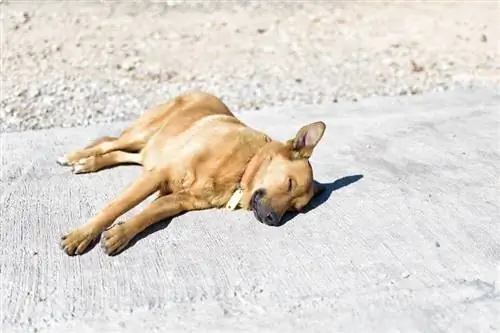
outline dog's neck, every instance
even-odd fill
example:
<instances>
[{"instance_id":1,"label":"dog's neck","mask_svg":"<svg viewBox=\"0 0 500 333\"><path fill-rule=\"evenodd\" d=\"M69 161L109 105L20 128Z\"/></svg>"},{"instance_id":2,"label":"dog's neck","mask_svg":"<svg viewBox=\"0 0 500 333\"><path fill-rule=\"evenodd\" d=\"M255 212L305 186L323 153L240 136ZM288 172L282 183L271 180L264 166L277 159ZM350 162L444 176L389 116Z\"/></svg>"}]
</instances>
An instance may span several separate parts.
<instances>
[{"instance_id":1,"label":"dog's neck","mask_svg":"<svg viewBox=\"0 0 500 333\"><path fill-rule=\"evenodd\" d=\"M239 196L241 193L239 204L242 208L248 208L248 207L252 193L251 193L255 177L260 165L266 157L262 152L269 144L277 144L284 145L281 142L273 140L266 136L266 141L258 148L250 159L249 164L248 162L239 182L238 186L233 194L232 200L236 200L234 196ZM240 194L238 194L238 190L242 190Z\"/></svg>"},{"instance_id":2,"label":"dog's neck","mask_svg":"<svg viewBox=\"0 0 500 333\"><path fill-rule=\"evenodd\" d=\"M252 182L259 165L261 163L262 151L268 145L270 141L266 141L261 147L259 147L250 159L246 166L238 186L244 190L248 190Z\"/></svg>"}]
</instances>

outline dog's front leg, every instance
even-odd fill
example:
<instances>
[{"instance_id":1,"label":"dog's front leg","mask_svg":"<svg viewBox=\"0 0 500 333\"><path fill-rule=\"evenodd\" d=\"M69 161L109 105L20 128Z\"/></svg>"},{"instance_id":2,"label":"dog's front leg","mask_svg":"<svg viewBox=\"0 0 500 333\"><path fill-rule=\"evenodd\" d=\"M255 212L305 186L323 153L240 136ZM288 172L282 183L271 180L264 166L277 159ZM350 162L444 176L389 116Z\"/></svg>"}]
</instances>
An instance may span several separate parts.
<instances>
[{"instance_id":1,"label":"dog's front leg","mask_svg":"<svg viewBox=\"0 0 500 333\"><path fill-rule=\"evenodd\" d=\"M114 222L117 218L137 205L150 195L157 191L162 180L161 173L154 171L146 171L138 179L113 201L109 204L87 223L75 229L66 235L62 237L61 246L64 251L69 255L80 254L84 253L87 248L99 237L102 232Z\"/></svg>"},{"instance_id":2,"label":"dog's front leg","mask_svg":"<svg viewBox=\"0 0 500 333\"><path fill-rule=\"evenodd\" d=\"M162 220L179 214L185 211L205 208L204 204L197 201L195 202L185 195L173 193L159 197L141 212L129 221L124 223L118 223L103 233L101 243L104 250L108 255L113 255L118 253L125 248L130 241L138 234L150 226Z\"/></svg>"}]
</instances>

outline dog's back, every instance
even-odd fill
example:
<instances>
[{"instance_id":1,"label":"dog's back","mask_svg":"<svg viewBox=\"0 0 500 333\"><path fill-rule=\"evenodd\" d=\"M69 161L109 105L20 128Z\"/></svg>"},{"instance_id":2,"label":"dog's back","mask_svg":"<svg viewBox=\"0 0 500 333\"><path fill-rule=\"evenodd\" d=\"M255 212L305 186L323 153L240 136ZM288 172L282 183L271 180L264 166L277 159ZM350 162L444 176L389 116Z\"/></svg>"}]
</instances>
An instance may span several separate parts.
<instances>
[{"instance_id":1,"label":"dog's back","mask_svg":"<svg viewBox=\"0 0 500 333\"><path fill-rule=\"evenodd\" d=\"M184 94L157 106L147 111L130 126L123 131L122 136L132 137L136 140L140 139L145 143L156 133L163 128L162 132L170 137L176 136L198 120L209 115L224 115L234 117L234 116L223 102L215 96L207 93L194 91Z\"/></svg>"}]
</instances>

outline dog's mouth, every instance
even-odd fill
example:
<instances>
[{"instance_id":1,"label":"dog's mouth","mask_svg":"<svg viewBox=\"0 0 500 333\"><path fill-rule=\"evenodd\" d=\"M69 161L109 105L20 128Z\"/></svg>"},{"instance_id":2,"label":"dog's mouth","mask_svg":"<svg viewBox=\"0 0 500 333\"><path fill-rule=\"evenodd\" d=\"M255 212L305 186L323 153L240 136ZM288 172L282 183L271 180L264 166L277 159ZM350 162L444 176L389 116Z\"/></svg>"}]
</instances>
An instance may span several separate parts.
<instances>
[{"instance_id":1,"label":"dog's mouth","mask_svg":"<svg viewBox=\"0 0 500 333\"><path fill-rule=\"evenodd\" d=\"M278 226L282 217L273 209L268 205L264 203L262 199L266 196L266 191L262 189L258 189L260 190L255 191L251 198L251 207L254 214L258 221L267 225L272 226Z\"/></svg>"}]
</instances>

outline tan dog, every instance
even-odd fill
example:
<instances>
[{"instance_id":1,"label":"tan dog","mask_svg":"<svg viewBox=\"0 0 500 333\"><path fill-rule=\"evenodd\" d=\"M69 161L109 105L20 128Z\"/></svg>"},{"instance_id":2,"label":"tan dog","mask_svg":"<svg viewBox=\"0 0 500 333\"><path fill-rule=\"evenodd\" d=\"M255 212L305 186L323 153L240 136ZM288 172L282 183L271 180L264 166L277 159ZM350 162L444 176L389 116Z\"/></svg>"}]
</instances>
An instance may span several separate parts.
<instances>
[{"instance_id":1,"label":"tan dog","mask_svg":"<svg viewBox=\"0 0 500 333\"><path fill-rule=\"evenodd\" d=\"M81 254L103 233L102 246L107 254L112 255L121 251L132 238L152 224L186 211L221 207L251 209L259 221L271 225L278 225L287 210L301 210L309 202L316 192L312 170L308 159L322 137L326 127L323 122L316 122L300 128L295 138L283 143L271 140L267 135L251 128L239 121L217 97L203 92L191 92L178 97L147 112L116 138L102 137L82 150L78 150L58 159L59 164L73 166L75 173L95 172L103 168L125 163L141 164L144 170L141 176L129 187L88 222L62 237L61 246L68 255ZM118 223L109 228L117 218L137 205L155 192L160 194L147 208L126 223Z\"/></svg>"}]
</instances>

